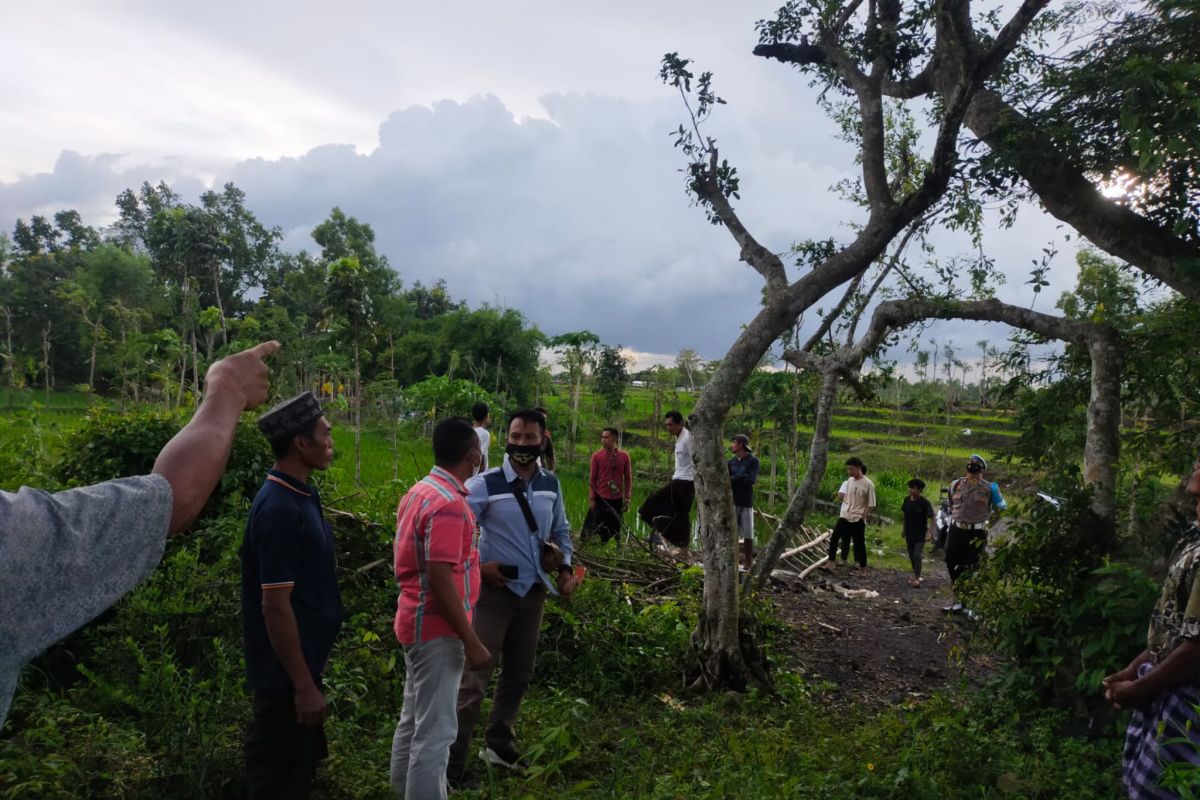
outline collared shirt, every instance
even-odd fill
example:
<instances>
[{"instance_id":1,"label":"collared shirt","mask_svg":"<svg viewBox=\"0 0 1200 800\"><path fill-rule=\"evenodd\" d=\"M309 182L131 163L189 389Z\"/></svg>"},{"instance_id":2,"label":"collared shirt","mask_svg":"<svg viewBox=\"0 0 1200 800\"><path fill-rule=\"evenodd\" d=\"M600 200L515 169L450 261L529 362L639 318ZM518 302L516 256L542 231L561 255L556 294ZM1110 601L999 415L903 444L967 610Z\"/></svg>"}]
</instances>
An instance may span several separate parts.
<instances>
[{"instance_id":1,"label":"collared shirt","mask_svg":"<svg viewBox=\"0 0 1200 800\"><path fill-rule=\"evenodd\" d=\"M675 469L671 480L681 480L694 481L694 466L692 453L691 436L689 429L683 428L677 438L674 450L675 464Z\"/></svg>"},{"instance_id":2,"label":"collared shirt","mask_svg":"<svg viewBox=\"0 0 1200 800\"><path fill-rule=\"evenodd\" d=\"M735 507L752 508L752 488L756 481L760 470L760 463L758 457L746 452L742 457L735 456L729 459L728 465L734 502Z\"/></svg>"},{"instance_id":3,"label":"collared shirt","mask_svg":"<svg viewBox=\"0 0 1200 800\"><path fill-rule=\"evenodd\" d=\"M630 498L632 493L632 473L630 457L626 451L618 449L612 451L602 448L591 455L590 465L589 498L601 497L612 500L622 500Z\"/></svg>"},{"instance_id":4,"label":"collared shirt","mask_svg":"<svg viewBox=\"0 0 1200 800\"><path fill-rule=\"evenodd\" d=\"M472 619L480 585L475 516L466 501L468 492L464 484L447 471L435 466L427 477L415 484L399 502L394 547L394 571L400 590L394 622L394 632L400 644L415 644L446 636L457 636L438 604L430 585L427 564L431 562L451 563L454 583L468 621Z\"/></svg>"},{"instance_id":5,"label":"collared shirt","mask_svg":"<svg viewBox=\"0 0 1200 800\"><path fill-rule=\"evenodd\" d=\"M1186 640L1200 640L1200 527L1194 525L1184 534L1176 555L1169 568L1162 590L1151 617L1147 638L1147 648L1154 664L1159 664L1176 648Z\"/></svg>"},{"instance_id":6,"label":"collared shirt","mask_svg":"<svg viewBox=\"0 0 1200 800\"><path fill-rule=\"evenodd\" d=\"M541 550L543 542L552 541L562 550L565 565L570 565L573 548L559 481L552 473L540 467L524 489L538 530L532 533L513 491L513 482L519 477L506 457L501 466L471 478L466 486L469 492L468 501L480 526L479 553L481 563L495 562L517 568L517 577L508 579L505 586L517 596L524 597L539 579L553 593L557 593L555 576L549 576L541 569Z\"/></svg>"},{"instance_id":7,"label":"collared shirt","mask_svg":"<svg viewBox=\"0 0 1200 800\"><path fill-rule=\"evenodd\" d=\"M335 573L336 555L332 529L323 516L319 495L313 487L281 471L271 469L250 510L242 549L242 608L247 677L251 690L282 690L294 688L270 641L262 609L262 592L291 587L291 604L296 620L302 653L314 681L319 679L342 623L343 611Z\"/></svg>"},{"instance_id":8,"label":"collared shirt","mask_svg":"<svg viewBox=\"0 0 1200 800\"><path fill-rule=\"evenodd\" d=\"M875 486L869 478L863 476L856 479L848 478L841 486L837 492L843 496L839 516L849 522L858 522L864 520L869 511L876 506Z\"/></svg>"},{"instance_id":9,"label":"collared shirt","mask_svg":"<svg viewBox=\"0 0 1200 800\"><path fill-rule=\"evenodd\" d=\"M963 476L950 484L950 494L951 518L955 523L976 524L987 522L993 510L999 512L1006 510L1007 506L996 483L987 481L981 478L977 482ZM986 499L982 496L986 490Z\"/></svg>"},{"instance_id":10,"label":"collared shirt","mask_svg":"<svg viewBox=\"0 0 1200 800\"><path fill-rule=\"evenodd\" d=\"M145 579L159 563L164 549L174 499L170 484L160 474L118 479L53 494L24 486L16 493L0 491L0 564L6 575L0 583L0 728L4 722L22 666L49 646L97 616Z\"/></svg>"}]
</instances>

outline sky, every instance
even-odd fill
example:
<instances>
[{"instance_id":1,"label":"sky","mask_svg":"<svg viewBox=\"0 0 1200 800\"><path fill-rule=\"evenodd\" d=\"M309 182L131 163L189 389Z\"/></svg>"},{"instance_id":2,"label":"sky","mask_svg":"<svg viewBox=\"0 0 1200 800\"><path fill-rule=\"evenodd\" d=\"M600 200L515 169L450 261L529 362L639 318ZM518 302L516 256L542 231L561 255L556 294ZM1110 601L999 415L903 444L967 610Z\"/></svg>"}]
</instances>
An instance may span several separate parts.
<instances>
[{"instance_id":1,"label":"sky","mask_svg":"<svg viewBox=\"0 0 1200 800\"><path fill-rule=\"evenodd\" d=\"M585 328L639 356L639 366L669 361L683 347L719 359L758 308L762 280L742 262L728 233L709 224L683 191L682 158L668 134L685 119L679 96L656 79L665 52L677 52L716 74L716 89L726 100L707 129L742 176L738 213L761 242L779 252L807 238L848 240L863 215L829 188L855 172L854 150L837 138L806 79L787 66L752 57L755 21L773 14L780 0L565 3L530 2L429 4L349 0L334 6L319 2L98 3L73 0L34 4L0 0L0 97L0 230L10 230L15 219L74 207L94 226L111 223L120 190L165 179L190 203L206 188L234 181L262 222L280 227L288 250L315 249L308 234L336 206L376 228L377 245L406 283L444 279L452 295L475 305L488 303L517 308L549 335ZM1074 248L1057 222L1031 206L1009 231L992 224L983 246L1011 276L999 297L1045 310L1074 280ZM974 355L979 339L1004 340L1005 328L950 321L932 326L921 339L951 341L965 357ZM1049 290L1035 299L1024 284L1032 262L1052 243L1057 249ZM934 236L940 259L970 251L964 237L943 231Z\"/></svg>"}]
</instances>

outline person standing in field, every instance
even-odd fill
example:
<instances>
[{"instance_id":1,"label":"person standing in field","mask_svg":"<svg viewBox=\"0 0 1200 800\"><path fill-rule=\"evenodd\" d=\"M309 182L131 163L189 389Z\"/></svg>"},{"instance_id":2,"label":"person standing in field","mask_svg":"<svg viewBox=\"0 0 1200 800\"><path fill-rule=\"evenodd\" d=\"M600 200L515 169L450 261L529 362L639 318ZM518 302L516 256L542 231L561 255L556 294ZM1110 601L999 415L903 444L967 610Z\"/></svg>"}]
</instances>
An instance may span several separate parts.
<instances>
[{"instance_id":1,"label":"person standing in field","mask_svg":"<svg viewBox=\"0 0 1200 800\"><path fill-rule=\"evenodd\" d=\"M343 611L335 571L335 542L316 490L309 482L312 471L326 470L335 455L331 427L316 396L309 391L276 406L259 420L260 429L269 442L277 460L252 504L242 546L242 609L247 683L254 693L252 722L244 745L249 798L307 798L318 763L328 755L323 723L329 713L320 680L342 623Z\"/></svg>"},{"instance_id":2,"label":"person standing in field","mask_svg":"<svg viewBox=\"0 0 1200 800\"><path fill-rule=\"evenodd\" d=\"M490 433L488 429L490 425L490 409L487 403L480 401L473 405L471 411L474 424L474 430L478 439L482 455L482 459L475 474L486 471L489 467L488 462L490 443Z\"/></svg>"},{"instance_id":3,"label":"person standing in field","mask_svg":"<svg viewBox=\"0 0 1200 800\"><path fill-rule=\"evenodd\" d=\"M638 510L638 516L653 530L652 539L661 534L670 544L684 549L688 548L691 531L690 512L695 495L694 482L694 466L691 443L691 435L685 426L682 414L676 410L670 410L664 416L666 430L676 438L674 450L674 470L670 482L649 496Z\"/></svg>"},{"instance_id":4,"label":"person standing in field","mask_svg":"<svg viewBox=\"0 0 1200 800\"><path fill-rule=\"evenodd\" d=\"M847 562L851 543L854 547L854 554L860 573L867 569L867 557L865 541L865 530L866 524L876 505L875 486L866 476L866 467L859 457L853 456L845 461L848 477L839 488L836 498L841 504L839 516L831 534L828 560L824 567L829 570L836 561L837 551L840 545L843 563Z\"/></svg>"},{"instance_id":5,"label":"person standing in field","mask_svg":"<svg viewBox=\"0 0 1200 800\"><path fill-rule=\"evenodd\" d=\"M160 561L168 535L183 531L195 521L225 470L240 415L267 400L269 368L264 360L279 349L279 343L271 340L213 363L206 372L203 399L188 423L159 451L150 475L125 477L55 493L22 486L18 492L0 492L0 644L0 730L4 726L22 667L55 642L99 615L150 575Z\"/></svg>"},{"instance_id":6,"label":"person standing in field","mask_svg":"<svg viewBox=\"0 0 1200 800\"><path fill-rule=\"evenodd\" d=\"M738 434L732 437L730 448L733 456L728 462L729 472L739 536L742 542L744 567L748 572L752 566L754 541L753 530L753 486L757 479L760 468L759 459L751 452L749 436L742 434Z\"/></svg>"},{"instance_id":7,"label":"person standing in field","mask_svg":"<svg viewBox=\"0 0 1200 800\"><path fill-rule=\"evenodd\" d=\"M543 448L543 452L538 464L550 472L554 472L556 467L556 457L551 434L548 425L548 411L543 407L539 406L534 409L537 413L541 414L546 426L544 431Z\"/></svg>"},{"instance_id":8,"label":"person standing in field","mask_svg":"<svg viewBox=\"0 0 1200 800\"><path fill-rule=\"evenodd\" d=\"M548 592L568 597L576 587L571 562L573 549L560 482L537 462L543 451L544 417L533 409L516 411L509 417L505 460L502 465L467 481L468 502L482 530L479 544L482 585L472 626L486 649L499 659L501 670L495 688L481 758L491 764L517 770L522 756L515 746L517 714L532 677L544 606ZM448 774L452 784L464 780L468 754L484 695L493 673L490 666L464 670L459 687L457 705L458 735L450 750ZM556 555L546 559L547 550Z\"/></svg>"},{"instance_id":9,"label":"person standing in field","mask_svg":"<svg viewBox=\"0 0 1200 800\"><path fill-rule=\"evenodd\" d=\"M981 456L972 453L966 466L966 475L952 482L949 492L951 523L947 536L945 560L953 587L962 576L975 568L986 546L988 529L993 521L1007 507L997 485L983 477L988 465ZM966 610L960 601L956 600L942 610L948 613L961 613Z\"/></svg>"},{"instance_id":10,"label":"person standing in field","mask_svg":"<svg viewBox=\"0 0 1200 800\"><path fill-rule=\"evenodd\" d=\"M1183 795L1160 785L1163 776L1183 766L1200 767L1200 668L1200 460L1195 461L1186 489L1196 502L1196 522L1183 533L1177 545L1149 623L1146 648L1124 669L1102 679L1105 697L1115 708L1133 710L1124 745L1123 782L1131 800L1175 800Z\"/></svg>"},{"instance_id":11,"label":"person standing in field","mask_svg":"<svg viewBox=\"0 0 1200 800\"><path fill-rule=\"evenodd\" d=\"M908 584L915 589L920 586L924 545L927 539L932 541L934 513L931 503L922 493L925 487L924 481L918 478L913 478L907 484L908 494L902 502L903 533L910 562L913 572L913 577Z\"/></svg>"},{"instance_id":12,"label":"person standing in field","mask_svg":"<svg viewBox=\"0 0 1200 800\"><path fill-rule=\"evenodd\" d=\"M477 431L464 419L453 417L440 421L434 429L432 443L435 465L427 476L413 486L398 504L393 566L400 589L394 623L395 636L402 646L406 673L402 711L393 738L390 771L393 793L408 800L446 799L449 749L458 734L456 702L463 669L478 670L490 666L491 656L471 625L480 589L480 573L475 516L468 503L465 481L478 472L483 453Z\"/></svg>"},{"instance_id":13,"label":"person standing in field","mask_svg":"<svg viewBox=\"0 0 1200 800\"><path fill-rule=\"evenodd\" d=\"M598 531L603 543L615 536L620 537L623 521L623 515L628 509L631 501L633 477L630 457L627 452L618 447L619 432L614 427L605 427L601 433L601 448L592 454L589 475L589 511L593 530Z\"/></svg>"}]
</instances>

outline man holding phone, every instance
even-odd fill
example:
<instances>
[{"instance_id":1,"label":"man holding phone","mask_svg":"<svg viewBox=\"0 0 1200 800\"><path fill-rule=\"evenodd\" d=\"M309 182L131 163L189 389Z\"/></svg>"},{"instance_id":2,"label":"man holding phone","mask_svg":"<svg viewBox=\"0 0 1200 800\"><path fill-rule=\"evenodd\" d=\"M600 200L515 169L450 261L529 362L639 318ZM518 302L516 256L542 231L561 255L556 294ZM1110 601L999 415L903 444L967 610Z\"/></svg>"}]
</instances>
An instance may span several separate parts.
<instances>
[{"instance_id":1,"label":"man holding phone","mask_svg":"<svg viewBox=\"0 0 1200 800\"><path fill-rule=\"evenodd\" d=\"M471 478L467 484L468 502L481 528L479 544L482 584L473 626L485 648L502 664L480 756L490 764L516 769L521 756L515 747L515 719L532 676L544 604L548 592L568 596L576 586L571 566L572 544L559 479L537 464L543 453L545 418L533 409L514 412L509 419L506 457L501 466ZM491 664L464 671L458 693L458 736L450 752L448 774L453 784L463 780L472 737L492 671Z\"/></svg>"}]
</instances>

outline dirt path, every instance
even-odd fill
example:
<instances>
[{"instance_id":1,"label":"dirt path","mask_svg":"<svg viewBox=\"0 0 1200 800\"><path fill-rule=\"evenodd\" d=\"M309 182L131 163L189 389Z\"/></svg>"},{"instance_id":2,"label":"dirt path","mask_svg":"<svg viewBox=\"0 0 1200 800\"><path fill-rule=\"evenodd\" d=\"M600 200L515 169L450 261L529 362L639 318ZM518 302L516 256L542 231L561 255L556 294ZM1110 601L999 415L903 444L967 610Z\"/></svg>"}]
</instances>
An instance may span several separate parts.
<instances>
[{"instance_id":1,"label":"dirt path","mask_svg":"<svg viewBox=\"0 0 1200 800\"><path fill-rule=\"evenodd\" d=\"M910 572L887 568L872 568L864 575L841 565L832 572L817 571L801 584L774 588L770 594L788 628L777 643L776 656L785 668L801 672L810 682L827 684L826 699L833 705L888 705L927 696L960 680L960 668L951 661L951 648L964 643L972 623L960 616L948 616L940 610L951 602L949 583L943 564L927 559L923 587L916 589L909 587ZM871 598L846 598L836 593L835 586L876 591L878 596ZM986 660L972 656L968 663L969 676L977 677L991 668Z\"/></svg>"}]
</instances>

